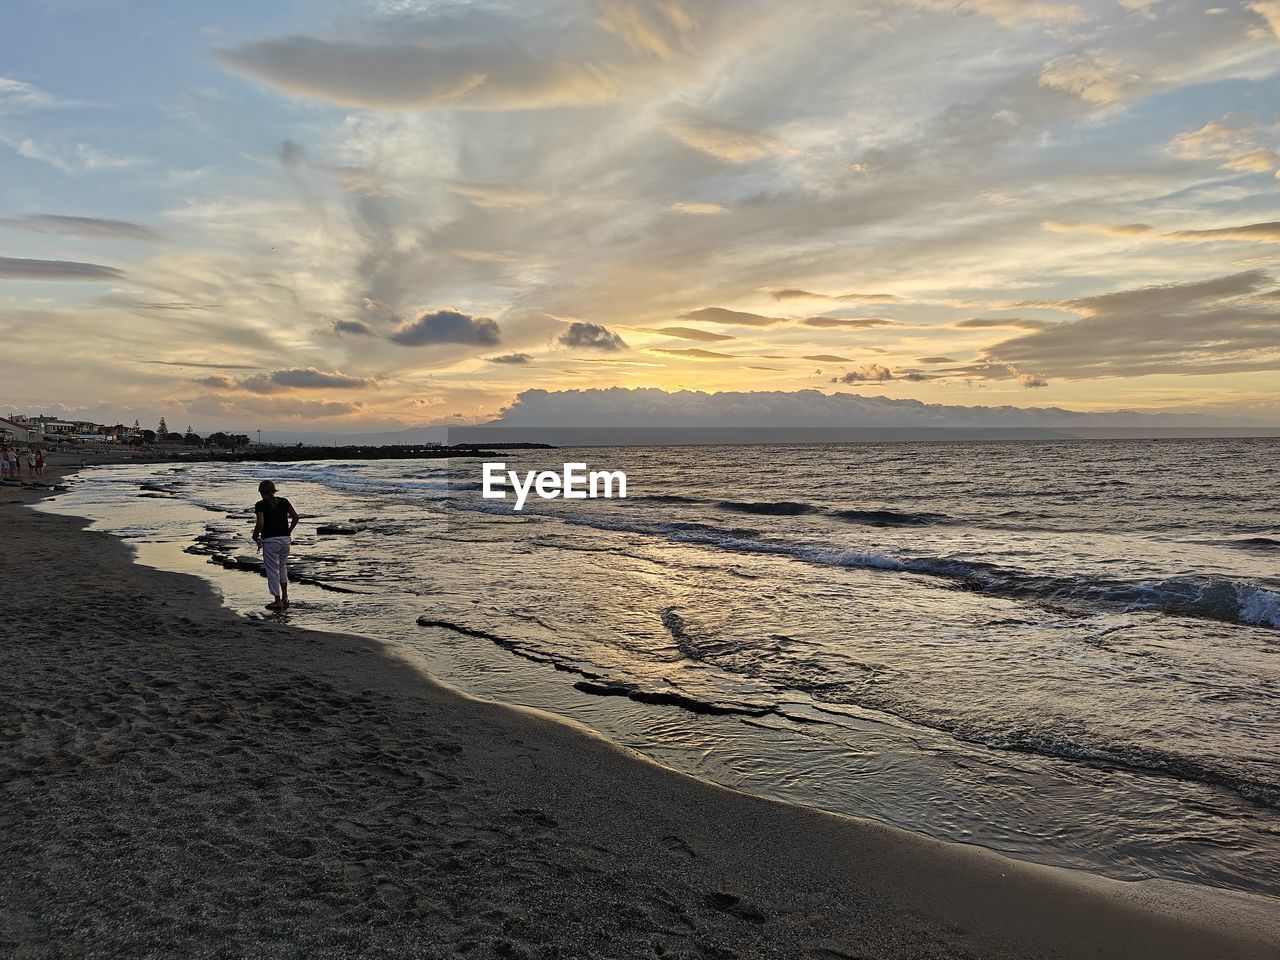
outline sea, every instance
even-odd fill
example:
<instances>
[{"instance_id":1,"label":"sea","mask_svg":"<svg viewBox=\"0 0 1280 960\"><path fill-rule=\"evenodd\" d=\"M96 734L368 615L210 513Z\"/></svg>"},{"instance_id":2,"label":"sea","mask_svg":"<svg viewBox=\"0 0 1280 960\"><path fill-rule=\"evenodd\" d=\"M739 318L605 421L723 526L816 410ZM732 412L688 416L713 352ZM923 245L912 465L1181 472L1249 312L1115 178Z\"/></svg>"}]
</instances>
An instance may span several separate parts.
<instances>
[{"instance_id":1,"label":"sea","mask_svg":"<svg viewBox=\"0 0 1280 960\"><path fill-rule=\"evenodd\" d=\"M548 711L674 769L741 791L883 822L944 840L980 845L1019 858L1126 879L1159 878L1280 896L1280 440L1246 438L616 447L500 451L508 470L560 469L565 461L627 473L627 498L511 501L482 497L482 459L143 464L90 467L44 509L83 516L135 546L140 563L206 576L232 608L254 618L273 617L250 535L259 479L270 478L304 517L293 539L291 624L367 635L389 643L410 663L468 694ZM319 534L330 523L355 532Z\"/></svg>"}]
</instances>

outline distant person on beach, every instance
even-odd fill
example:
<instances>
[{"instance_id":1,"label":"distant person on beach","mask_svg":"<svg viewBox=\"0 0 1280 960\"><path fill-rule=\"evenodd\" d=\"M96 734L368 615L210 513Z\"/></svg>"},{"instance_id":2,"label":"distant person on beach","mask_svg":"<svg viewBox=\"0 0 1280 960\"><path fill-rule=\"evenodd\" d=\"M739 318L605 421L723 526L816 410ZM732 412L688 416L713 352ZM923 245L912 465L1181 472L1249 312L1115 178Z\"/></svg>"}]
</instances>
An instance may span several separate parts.
<instances>
[{"instance_id":1,"label":"distant person on beach","mask_svg":"<svg viewBox=\"0 0 1280 960\"><path fill-rule=\"evenodd\" d=\"M36 457L36 463L37 475L42 478L44 477L45 458L42 450L37 452Z\"/></svg>"},{"instance_id":2,"label":"distant person on beach","mask_svg":"<svg viewBox=\"0 0 1280 960\"><path fill-rule=\"evenodd\" d=\"M9 459L8 467L10 475L10 479L15 480L19 480L20 467L19 454L16 448L11 448L8 455Z\"/></svg>"},{"instance_id":3,"label":"distant person on beach","mask_svg":"<svg viewBox=\"0 0 1280 960\"><path fill-rule=\"evenodd\" d=\"M35 452L32 450L27 453L28 478L34 479L36 475L37 459Z\"/></svg>"},{"instance_id":4,"label":"distant person on beach","mask_svg":"<svg viewBox=\"0 0 1280 960\"><path fill-rule=\"evenodd\" d=\"M259 483L259 491L263 498L255 504L256 523L252 537L262 550L269 589L274 599L267 609L282 610L289 606L287 561L291 543L290 537L299 520L299 516L290 502L285 498L276 496L276 487L269 479Z\"/></svg>"}]
</instances>

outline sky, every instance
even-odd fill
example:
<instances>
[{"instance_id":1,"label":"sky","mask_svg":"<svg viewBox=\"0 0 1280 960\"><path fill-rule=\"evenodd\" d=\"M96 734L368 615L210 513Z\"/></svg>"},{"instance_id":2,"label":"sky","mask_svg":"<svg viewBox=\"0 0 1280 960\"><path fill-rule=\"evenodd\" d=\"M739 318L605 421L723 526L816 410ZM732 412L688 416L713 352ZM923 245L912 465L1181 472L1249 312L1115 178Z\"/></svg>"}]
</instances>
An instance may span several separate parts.
<instances>
[{"instance_id":1,"label":"sky","mask_svg":"<svg viewBox=\"0 0 1280 960\"><path fill-rule=\"evenodd\" d=\"M209 429L313 429L337 432L484 421L529 409L586 415L606 398L618 422L645 422L657 397L669 418L748 394L760 420L870 409L860 396L908 413L965 407L1159 412L1245 424L1280 424L1280 0L841 0L383 0L177 4L151 0L15 0L0 7L0 410Z\"/></svg>"}]
</instances>

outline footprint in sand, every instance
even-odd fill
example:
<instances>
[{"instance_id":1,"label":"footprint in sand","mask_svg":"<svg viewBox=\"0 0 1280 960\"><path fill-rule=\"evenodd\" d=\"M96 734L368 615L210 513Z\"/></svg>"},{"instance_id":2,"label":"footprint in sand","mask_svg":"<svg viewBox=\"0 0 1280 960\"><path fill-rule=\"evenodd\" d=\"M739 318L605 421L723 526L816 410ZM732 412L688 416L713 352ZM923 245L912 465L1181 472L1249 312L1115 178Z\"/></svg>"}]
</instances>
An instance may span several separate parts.
<instances>
[{"instance_id":1,"label":"footprint in sand","mask_svg":"<svg viewBox=\"0 0 1280 960\"><path fill-rule=\"evenodd\" d=\"M708 894L703 898L709 906L719 911L730 914L748 922L756 924L762 924L766 922L766 917L758 910L735 895L721 891Z\"/></svg>"}]
</instances>

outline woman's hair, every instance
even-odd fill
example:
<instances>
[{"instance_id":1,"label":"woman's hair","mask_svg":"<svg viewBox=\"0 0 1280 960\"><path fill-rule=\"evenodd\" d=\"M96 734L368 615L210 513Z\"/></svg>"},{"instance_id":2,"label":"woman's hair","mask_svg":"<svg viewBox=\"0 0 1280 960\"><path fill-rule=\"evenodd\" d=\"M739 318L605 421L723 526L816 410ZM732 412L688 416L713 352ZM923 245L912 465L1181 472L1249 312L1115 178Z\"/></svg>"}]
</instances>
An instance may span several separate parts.
<instances>
[{"instance_id":1,"label":"woman's hair","mask_svg":"<svg viewBox=\"0 0 1280 960\"><path fill-rule=\"evenodd\" d=\"M276 489L274 483L269 480L262 480L258 487L259 492L263 497L270 498L275 494Z\"/></svg>"}]
</instances>

